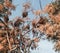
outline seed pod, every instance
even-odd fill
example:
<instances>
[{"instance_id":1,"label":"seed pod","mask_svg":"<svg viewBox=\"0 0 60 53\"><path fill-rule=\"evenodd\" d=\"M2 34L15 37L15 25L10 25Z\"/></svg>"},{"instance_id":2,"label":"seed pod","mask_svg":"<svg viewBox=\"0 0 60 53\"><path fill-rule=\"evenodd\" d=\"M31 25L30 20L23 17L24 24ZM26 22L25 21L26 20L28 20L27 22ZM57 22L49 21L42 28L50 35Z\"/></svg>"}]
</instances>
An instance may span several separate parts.
<instances>
[{"instance_id":1,"label":"seed pod","mask_svg":"<svg viewBox=\"0 0 60 53\"><path fill-rule=\"evenodd\" d=\"M17 21L15 21L14 26L17 27L23 22L24 22L23 19L17 19Z\"/></svg>"},{"instance_id":2,"label":"seed pod","mask_svg":"<svg viewBox=\"0 0 60 53\"><path fill-rule=\"evenodd\" d=\"M41 18L39 23L42 24L44 23L44 19L42 18Z\"/></svg>"},{"instance_id":3,"label":"seed pod","mask_svg":"<svg viewBox=\"0 0 60 53\"><path fill-rule=\"evenodd\" d=\"M7 24L8 23L9 19L7 15L5 17L4 15L4 20Z\"/></svg>"},{"instance_id":4,"label":"seed pod","mask_svg":"<svg viewBox=\"0 0 60 53\"><path fill-rule=\"evenodd\" d=\"M28 12L23 12L22 14L23 18L28 16Z\"/></svg>"}]
</instances>

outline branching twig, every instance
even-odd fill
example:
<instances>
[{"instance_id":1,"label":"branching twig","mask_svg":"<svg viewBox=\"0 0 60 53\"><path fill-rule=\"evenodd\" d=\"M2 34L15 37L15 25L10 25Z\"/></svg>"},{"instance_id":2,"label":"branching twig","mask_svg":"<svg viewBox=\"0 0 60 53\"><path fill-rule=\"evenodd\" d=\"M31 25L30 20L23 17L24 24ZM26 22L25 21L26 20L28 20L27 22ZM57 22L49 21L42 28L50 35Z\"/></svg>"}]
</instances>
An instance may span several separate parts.
<instances>
[{"instance_id":1,"label":"branching twig","mask_svg":"<svg viewBox=\"0 0 60 53\"><path fill-rule=\"evenodd\" d=\"M24 35L31 31L33 28L31 29L24 34Z\"/></svg>"}]
</instances>

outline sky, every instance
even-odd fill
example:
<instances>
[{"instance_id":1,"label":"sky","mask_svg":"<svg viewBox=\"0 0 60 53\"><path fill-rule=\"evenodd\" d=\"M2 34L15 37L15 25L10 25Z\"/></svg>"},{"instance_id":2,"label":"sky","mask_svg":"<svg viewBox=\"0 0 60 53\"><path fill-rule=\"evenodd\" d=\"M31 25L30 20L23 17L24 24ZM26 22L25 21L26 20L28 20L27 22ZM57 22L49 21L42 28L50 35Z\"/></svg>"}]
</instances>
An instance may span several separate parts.
<instances>
[{"instance_id":1,"label":"sky","mask_svg":"<svg viewBox=\"0 0 60 53\"><path fill-rule=\"evenodd\" d=\"M21 16L23 9L22 5L23 5L24 2L29 1L27 0L13 0L13 4L16 6L16 10L14 11L12 11L12 16L10 16L10 19L12 19L18 16ZM28 0L31 2L31 7L32 5L33 9L37 10L40 9L39 0ZM41 0L42 6L43 9L47 4L51 2L53 0ZM33 16L31 12L30 13L29 11L29 16L32 20Z\"/></svg>"},{"instance_id":2,"label":"sky","mask_svg":"<svg viewBox=\"0 0 60 53\"><path fill-rule=\"evenodd\" d=\"M53 43L46 40L40 40L38 48L35 50L31 51L31 53L55 53L53 49ZM29 1L27 0L13 0L13 4L16 5L16 10L14 11L12 11L12 15L10 17L11 20L18 16L21 16L23 9L22 5L23 5L24 2ZM33 8L37 10L40 9L39 2L39 0L29 0L30 1ZM43 9L49 2L50 4L52 0L41 0L42 6ZM31 19L34 17L30 11L29 16ZM14 20L13 19L13 21L14 21Z\"/></svg>"}]
</instances>

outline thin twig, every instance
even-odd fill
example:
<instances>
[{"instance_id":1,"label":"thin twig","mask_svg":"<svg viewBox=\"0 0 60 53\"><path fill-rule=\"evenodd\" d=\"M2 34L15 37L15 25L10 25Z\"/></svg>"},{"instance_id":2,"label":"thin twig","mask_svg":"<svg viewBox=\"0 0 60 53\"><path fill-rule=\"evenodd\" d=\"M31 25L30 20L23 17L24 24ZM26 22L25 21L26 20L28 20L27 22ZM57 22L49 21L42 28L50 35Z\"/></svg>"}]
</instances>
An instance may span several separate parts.
<instances>
[{"instance_id":1,"label":"thin twig","mask_svg":"<svg viewBox=\"0 0 60 53\"><path fill-rule=\"evenodd\" d=\"M31 29L24 34L24 35L31 31L33 28Z\"/></svg>"},{"instance_id":2,"label":"thin twig","mask_svg":"<svg viewBox=\"0 0 60 53\"><path fill-rule=\"evenodd\" d=\"M9 40L8 31L7 33L7 39L9 44L9 48L11 51L11 44Z\"/></svg>"},{"instance_id":3,"label":"thin twig","mask_svg":"<svg viewBox=\"0 0 60 53\"><path fill-rule=\"evenodd\" d=\"M1 22L7 27L8 27L6 23L2 20L0 19Z\"/></svg>"}]
</instances>

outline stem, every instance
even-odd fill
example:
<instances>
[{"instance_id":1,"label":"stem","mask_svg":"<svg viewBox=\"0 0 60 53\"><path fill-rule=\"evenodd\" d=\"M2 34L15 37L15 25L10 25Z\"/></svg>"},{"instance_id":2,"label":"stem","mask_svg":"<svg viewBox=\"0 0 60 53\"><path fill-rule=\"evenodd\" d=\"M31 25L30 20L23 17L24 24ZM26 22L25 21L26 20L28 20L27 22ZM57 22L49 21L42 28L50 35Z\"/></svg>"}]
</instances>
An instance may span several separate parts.
<instances>
[{"instance_id":1,"label":"stem","mask_svg":"<svg viewBox=\"0 0 60 53\"><path fill-rule=\"evenodd\" d=\"M8 33L7 34L7 39L9 44L9 48L11 51L11 44L9 40Z\"/></svg>"},{"instance_id":2,"label":"stem","mask_svg":"<svg viewBox=\"0 0 60 53\"><path fill-rule=\"evenodd\" d=\"M18 49L18 53L21 53L20 46Z\"/></svg>"},{"instance_id":3,"label":"stem","mask_svg":"<svg viewBox=\"0 0 60 53\"><path fill-rule=\"evenodd\" d=\"M41 0L39 0L39 2L41 10L42 10L42 7Z\"/></svg>"},{"instance_id":4,"label":"stem","mask_svg":"<svg viewBox=\"0 0 60 53\"><path fill-rule=\"evenodd\" d=\"M33 28L31 29L24 34L24 35L31 31Z\"/></svg>"}]
</instances>

